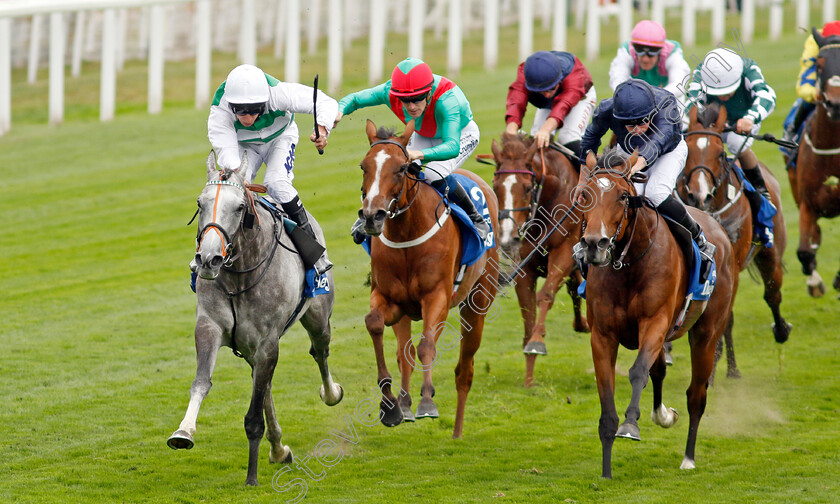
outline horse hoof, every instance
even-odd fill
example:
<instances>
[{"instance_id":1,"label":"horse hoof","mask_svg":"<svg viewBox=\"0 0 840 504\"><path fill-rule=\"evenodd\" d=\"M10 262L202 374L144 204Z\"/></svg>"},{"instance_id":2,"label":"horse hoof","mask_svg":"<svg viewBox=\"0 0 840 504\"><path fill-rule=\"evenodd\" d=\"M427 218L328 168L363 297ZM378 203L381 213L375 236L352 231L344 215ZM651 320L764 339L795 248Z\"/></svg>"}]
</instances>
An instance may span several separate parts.
<instances>
[{"instance_id":1,"label":"horse hoof","mask_svg":"<svg viewBox=\"0 0 840 504\"><path fill-rule=\"evenodd\" d=\"M672 366L673 364L673 358L670 352L666 351L664 353L665 364L668 366Z\"/></svg>"},{"instance_id":2,"label":"horse hoof","mask_svg":"<svg viewBox=\"0 0 840 504\"><path fill-rule=\"evenodd\" d=\"M640 441L640 430L638 425L626 423L621 424L616 433L616 437L619 437L629 439L636 441Z\"/></svg>"},{"instance_id":3,"label":"horse hoof","mask_svg":"<svg viewBox=\"0 0 840 504\"><path fill-rule=\"evenodd\" d=\"M171 435L167 442L168 446L173 449L190 449L194 446L194 442L192 437L187 431L179 429Z\"/></svg>"},{"instance_id":4,"label":"horse hoof","mask_svg":"<svg viewBox=\"0 0 840 504\"><path fill-rule=\"evenodd\" d=\"M392 403L387 404L384 400L380 404L380 411L382 414L381 423L388 427L393 427L398 425L403 422L404 419L400 407Z\"/></svg>"},{"instance_id":5,"label":"horse hoof","mask_svg":"<svg viewBox=\"0 0 840 504\"><path fill-rule=\"evenodd\" d=\"M838 273L834 278L832 283L832 287L836 290L840 291L840 272L838 272Z\"/></svg>"},{"instance_id":6,"label":"horse hoof","mask_svg":"<svg viewBox=\"0 0 840 504\"><path fill-rule=\"evenodd\" d=\"M823 282L813 285L807 285L808 293L811 297L817 298L821 297L825 294L826 290L825 284Z\"/></svg>"},{"instance_id":7,"label":"horse hoof","mask_svg":"<svg viewBox=\"0 0 840 504\"><path fill-rule=\"evenodd\" d=\"M411 406L405 407L401 406L401 410L403 415L403 421L406 422L415 422L415 417L410 407Z\"/></svg>"},{"instance_id":8,"label":"horse hoof","mask_svg":"<svg viewBox=\"0 0 840 504\"><path fill-rule=\"evenodd\" d=\"M740 372L737 368L727 369L727 378L736 379L740 379L742 376Z\"/></svg>"},{"instance_id":9,"label":"horse hoof","mask_svg":"<svg viewBox=\"0 0 840 504\"><path fill-rule=\"evenodd\" d=\"M774 323L772 326L773 331L775 340L778 343L783 343L787 341L793 325L783 320L783 324L780 326Z\"/></svg>"},{"instance_id":10,"label":"horse hoof","mask_svg":"<svg viewBox=\"0 0 840 504\"><path fill-rule=\"evenodd\" d=\"M274 463L289 464L293 462L293 454L291 449L287 446L283 444L283 451L279 456L275 455L273 447L270 449L269 458L269 462L273 464Z\"/></svg>"},{"instance_id":11,"label":"horse hoof","mask_svg":"<svg viewBox=\"0 0 840 504\"><path fill-rule=\"evenodd\" d=\"M332 398L327 398L325 392L325 388L322 384L319 391L319 393L322 401L329 406L334 406L341 402L343 398L343 388L338 384L334 384L332 391Z\"/></svg>"},{"instance_id":12,"label":"horse hoof","mask_svg":"<svg viewBox=\"0 0 840 504\"><path fill-rule=\"evenodd\" d=\"M667 408L661 403L659 408L651 411L651 420L656 424L664 428L668 428L676 424L679 418L678 412L673 408ZM635 428L638 434L638 427Z\"/></svg>"},{"instance_id":13,"label":"horse hoof","mask_svg":"<svg viewBox=\"0 0 840 504\"><path fill-rule=\"evenodd\" d=\"M580 322L575 322L573 326L574 331L580 333L590 333L591 329L588 324L585 320L581 320Z\"/></svg>"},{"instance_id":14,"label":"horse hoof","mask_svg":"<svg viewBox=\"0 0 840 504\"><path fill-rule=\"evenodd\" d=\"M431 398L427 398L423 397L417 407L416 418L420 419L425 418L438 418L439 414L435 404Z\"/></svg>"},{"instance_id":15,"label":"horse hoof","mask_svg":"<svg viewBox=\"0 0 840 504\"><path fill-rule=\"evenodd\" d=\"M543 355L547 355L547 352L545 343L537 341L538 342L530 342L524 347L523 352L524 354Z\"/></svg>"},{"instance_id":16,"label":"horse hoof","mask_svg":"<svg viewBox=\"0 0 840 504\"><path fill-rule=\"evenodd\" d=\"M695 469L695 464L694 460L685 457L681 464L680 469L683 470L691 470Z\"/></svg>"}]
</instances>

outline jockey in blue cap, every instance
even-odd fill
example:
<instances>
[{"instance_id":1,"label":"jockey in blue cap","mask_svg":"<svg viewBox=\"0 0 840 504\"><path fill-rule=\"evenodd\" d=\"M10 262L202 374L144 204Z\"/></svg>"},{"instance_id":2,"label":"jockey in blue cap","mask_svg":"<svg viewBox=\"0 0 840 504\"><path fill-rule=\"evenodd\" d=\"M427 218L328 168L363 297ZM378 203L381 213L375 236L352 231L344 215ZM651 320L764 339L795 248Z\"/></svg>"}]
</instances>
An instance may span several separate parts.
<instances>
[{"instance_id":1,"label":"jockey in blue cap","mask_svg":"<svg viewBox=\"0 0 840 504\"><path fill-rule=\"evenodd\" d=\"M635 184L637 192L646 196L659 212L675 221L690 231L692 237L699 247L703 263L702 272L709 273L716 247L706 239L701 228L686 210L682 202L673 195L677 179L683 171L688 153L687 146L681 134L682 114L676 98L672 93L637 79L630 79L617 86L613 97L601 101L593 116L592 123L588 126L581 142L582 162L590 152L597 153L602 136L611 129L617 137L617 147L621 155L628 157L635 151L639 157L631 172L644 171L648 176L648 182Z\"/></svg>"}]
</instances>

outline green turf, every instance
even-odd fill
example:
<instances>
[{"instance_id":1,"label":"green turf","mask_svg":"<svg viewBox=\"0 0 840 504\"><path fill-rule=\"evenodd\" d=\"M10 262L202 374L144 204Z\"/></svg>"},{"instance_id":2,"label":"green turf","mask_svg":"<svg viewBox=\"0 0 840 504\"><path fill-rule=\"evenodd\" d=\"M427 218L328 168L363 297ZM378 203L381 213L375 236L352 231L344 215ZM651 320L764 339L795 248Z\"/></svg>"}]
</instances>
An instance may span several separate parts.
<instances>
[{"instance_id":1,"label":"green turf","mask_svg":"<svg viewBox=\"0 0 840 504\"><path fill-rule=\"evenodd\" d=\"M189 289L187 264L192 254L195 227L186 227L205 179L206 111L192 109L191 63L166 65L165 111L157 117L145 114L145 66L129 62L118 82L118 116L110 123L98 122L98 68L87 64L80 79L68 79L67 121L59 127L46 127L46 86L27 86L23 72L14 73L12 132L0 138L5 183L0 195L0 284L4 350L0 356L0 502L160 502L285 502L298 492L278 493L271 484L278 466L267 464L268 445L262 444L258 489L244 487L248 448L242 424L250 396L249 369L225 348L218 359L212 389L199 414L195 449L175 452L164 443L182 419L195 369L193 337L195 297ZM355 406L374 396L376 373L371 343L364 327L368 293L363 284L370 262L346 233L358 207L359 161L365 152L364 118L396 126L390 111L369 109L345 118L322 157L308 144L298 150L295 181L303 200L324 226L335 267L336 292L331 367L346 393L342 404L328 409L318 398L319 377L304 331L297 325L283 339L273 392L285 440L300 458L315 454L316 446L353 419L358 441L339 444L343 458L330 468L309 460L318 482L296 469L275 478L278 489L300 477L308 483L307 502L836 502L840 486L838 310L834 291L821 299L808 298L796 258L797 216L785 178L782 182L789 235L782 311L795 328L784 347L772 342L771 317L758 286L745 273L736 305L735 343L743 379L729 381L720 372L700 428L696 471L679 471L687 429L684 392L688 382L688 346L684 339L675 343L675 362L665 382L664 401L684 415L670 431L649 422L650 391L643 393L642 442L616 441L612 481L600 479L599 406L588 337L571 331L570 303L563 293L549 317L548 356L538 359L535 388L523 389L522 328L514 293L498 298L499 318L486 327L466 414L464 438L453 442L455 352L445 352L435 374L440 418L391 428L363 426L355 416ZM480 153L503 131L504 98L516 64L516 32L506 28L498 70L487 74L481 68L481 32L469 32L464 72L456 79L466 92L483 133ZM760 39L747 47L778 94L778 108L762 130L780 135L782 118L795 97L793 87L803 35L789 34L773 44ZM838 266L838 222L822 221L824 242L818 257L820 273L830 282ZM346 93L364 86L366 50L356 41L347 59ZM590 65L600 97L609 96L606 75L615 35L612 21L602 58ZM636 354L622 349L618 361L617 408L623 412L631 393L626 374ZM779 178L784 176L780 155L771 145L758 145L755 150ZM433 68L445 68L445 42L430 40L425 52ZM386 68L401 58L406 39L390 35ZM302 76L324 70L323 48L316 58L306 58ZM214 56L214 79L220 80L233 62L230 56ZM282 78L282 63L261 54L260 64ZM386 354L395 377L395 341L388 331ZM570 49L582 53L583 37L570 31ZM536 48L546 47L551 34L538 30ZM491 168L474 163L470 167L489 181ZM709 50L708 40L700 34L696 54ZM678 39L679 19L669 18L669 28ZM311 126L310 117L298 117L302 132ZM419 375L411 392L419 398Z\"/></svg>"}]
</instances>

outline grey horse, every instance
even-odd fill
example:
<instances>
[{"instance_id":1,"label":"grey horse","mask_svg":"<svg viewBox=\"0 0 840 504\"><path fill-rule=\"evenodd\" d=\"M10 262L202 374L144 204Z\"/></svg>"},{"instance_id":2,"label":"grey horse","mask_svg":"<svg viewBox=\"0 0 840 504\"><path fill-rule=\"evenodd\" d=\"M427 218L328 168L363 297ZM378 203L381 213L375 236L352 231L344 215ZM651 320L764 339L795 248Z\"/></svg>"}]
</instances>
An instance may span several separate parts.
<instances>
[{"instance_id":1,"label":"grey horse","mask_svg":"<svg viewBox=\"0 0 840 504\"><path fill-rule=\"evenodd\" d=\"M322 381L320 397L329 406L337 405L343 397L343 388L333 381L327 363L331 333L329 321L335 299L333 291L310 298L302 297L305 284L304 267L281 223L259 204L255 205L251 189L261 187L247 184L244 175L250 172L246 155L237 170L217 170L214 152L207 158L207 184L198 199L199 232L197 236L197 307L195 333L197 373L190 389L190 400L184 419L166 443L173 449L192 449L199 407L211 388L211 377L220 346L229 346L252 367L253 391L244 424L249 444L249 456L246 484L257 485L257 473L259 446L264 431L271 445L269 462L292 463L292 450L281 442L281 430L276 417L271 391L271 384L278 357L278 340L294 322L299 320L308 333L311 341L310 353L318 363ZM324 243L323 231L311 215L310 220L320 242ZM333 285L332 272L328 271L329 286Z\"/></svg>"}]
</instances>

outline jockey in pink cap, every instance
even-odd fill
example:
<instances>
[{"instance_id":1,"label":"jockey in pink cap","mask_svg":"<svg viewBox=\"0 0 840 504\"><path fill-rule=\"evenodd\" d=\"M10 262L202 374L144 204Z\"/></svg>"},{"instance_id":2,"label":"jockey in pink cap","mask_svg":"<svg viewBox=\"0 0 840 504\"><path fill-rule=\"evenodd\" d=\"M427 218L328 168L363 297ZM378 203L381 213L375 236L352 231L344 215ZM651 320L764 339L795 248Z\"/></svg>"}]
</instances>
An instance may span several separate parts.
<instances>
[{"instance_id":1,"label":"jockey in pink cap","mask_svg":"<svg viewBox=\"0 0 840 504\"><path fill-rule=\"evenodd\" d=\"M680 44L676 41L667 39L665 30L659 23L649 20L643 20L636 24L631 33L631 39L620 46L615 57L611 63L609 73L609 84L613 91L623 82L633 78L642 80L656 87L663 88L676 96L679 104L684 110L685 100L685 90L691 70L684 58Z\"/></svg>"}]
</instances>

